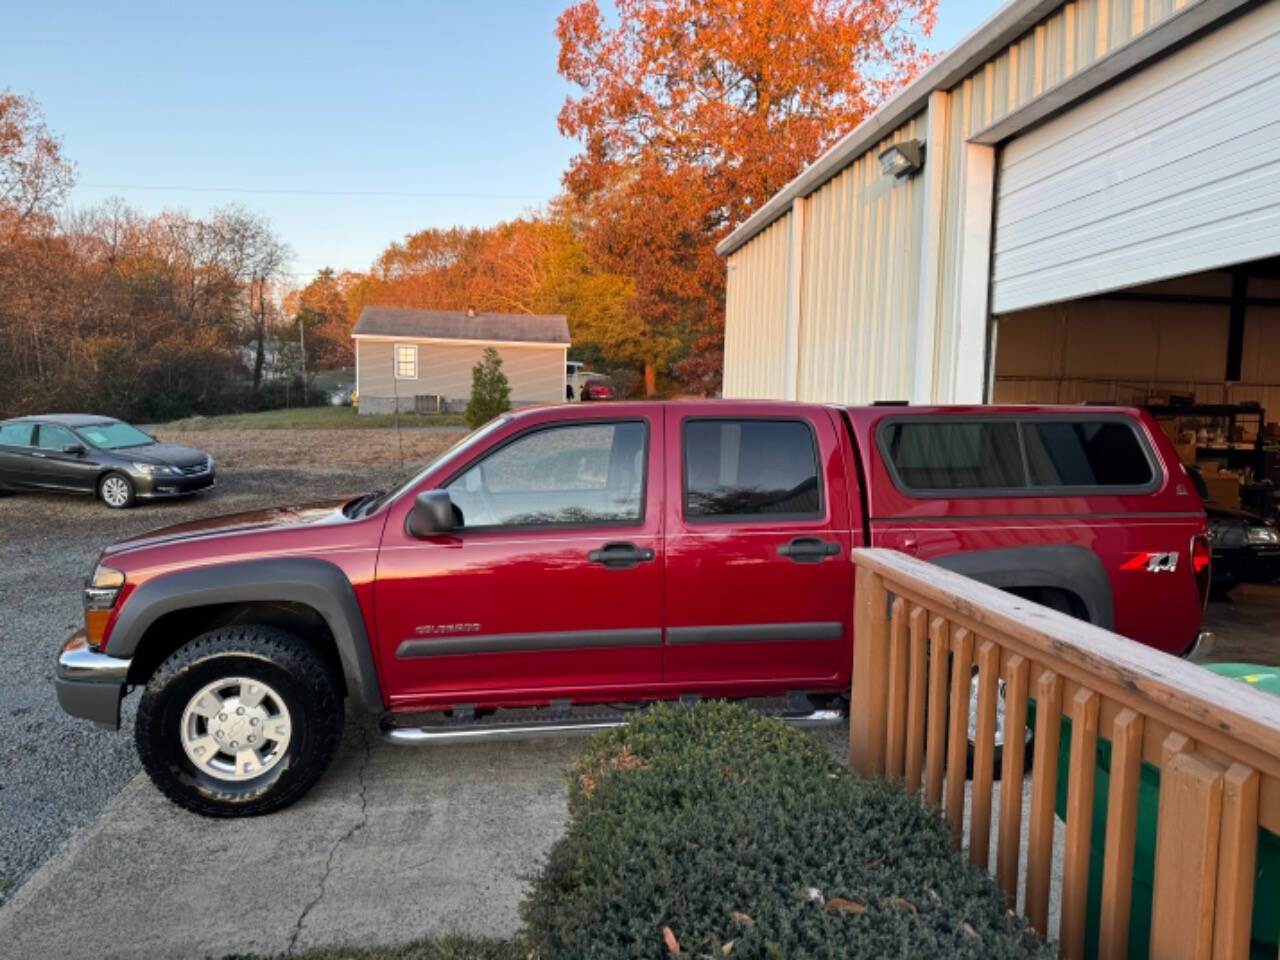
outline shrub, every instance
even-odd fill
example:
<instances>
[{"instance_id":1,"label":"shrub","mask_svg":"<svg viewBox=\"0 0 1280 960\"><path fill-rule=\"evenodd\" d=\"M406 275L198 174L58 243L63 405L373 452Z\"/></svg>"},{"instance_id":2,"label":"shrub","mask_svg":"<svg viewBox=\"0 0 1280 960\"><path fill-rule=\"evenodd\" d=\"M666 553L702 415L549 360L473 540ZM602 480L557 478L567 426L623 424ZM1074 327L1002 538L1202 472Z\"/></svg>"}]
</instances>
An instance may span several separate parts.
<instances>
[{"instance_id":1,"label":"shrub","mask_svg":"<svg viewBox=\"0 0 1280 960\"><path fill-rule=\"evenodd\" d=\"M863 780L833 762L815 739L736 705L704 702L693 709L659 705L630 726L599 736L571 772L569 830L553 849L522 910L532 944L544 957L716 957L858 957L923 956L1018 957L1055 956L1005 906L1004 896L988 875L951 850L949 830L936 812L889 783Z\"/></svg>"},{"instance_id":2,"label":"shrub","mask_svg":"<svg viewBox=\"0 0 1280 960\"><path fill-rule=\"evenodd\" d=\"M484 351L481 361L473 367L472 391L464 415L467 424L473 428L477 428L510 408L510 388L507 378L501 369L502 360L495 348L487 347Z\"/></svg>"}]
</instances>

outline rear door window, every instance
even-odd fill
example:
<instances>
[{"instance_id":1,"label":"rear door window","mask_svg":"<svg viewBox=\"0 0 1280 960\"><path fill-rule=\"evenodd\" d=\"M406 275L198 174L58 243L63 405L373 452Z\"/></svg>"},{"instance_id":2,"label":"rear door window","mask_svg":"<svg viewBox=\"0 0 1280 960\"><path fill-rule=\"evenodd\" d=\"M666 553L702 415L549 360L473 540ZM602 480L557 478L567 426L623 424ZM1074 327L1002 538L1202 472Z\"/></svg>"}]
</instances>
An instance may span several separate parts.
<instances>
[{"instance_id":1,"label":"rear door window","mask_svg":"<svg viewBox=\"0 0 1280 960\"><path fill-rule=\"evenodd\" d=\"M945 491L972 489L1005 489L1026 487L1026 482L1018 436L1018 424L1007 419L970 422L907 421L891 424L884 436L888 454L902 486L912 490Z\"/></svg>"},{"instance_id":2,"label":"rear door window","mask_svg":"<svg viewBox=\"0 0 1280 960\"><path fill-rule=\"evenodd\" d=\"M1154 479L1153 468L1135 432L1128 424L1118 421L1042 421L1024 424L1023 429L1031 485L1053 487L1101 486L1145 486Z\"/></svg>"},{"instance_id":3,"label":"rear door window","mask_svg":"<svg viewBox=\"0 0 1280 960\"><path fill-rule=\"evenodd\" d=\"M33 425L27 421L22 423L10 423L0 425L0 446L26 447L31 445Z\"/></svg>"},{"instance_id":4,"label":"rear door window","mask_svg":"<svg viewBox=\"0 0 1280 960\"><path fill-rule=\"evenodd\" d=\"M687 519L704 521L737 519L766 521L780 519L822 518L824 511L816 437L810 424L796 420L695 420L685 421L683 438L685 465L684 511Z\"/></svg>"}]
</instances>

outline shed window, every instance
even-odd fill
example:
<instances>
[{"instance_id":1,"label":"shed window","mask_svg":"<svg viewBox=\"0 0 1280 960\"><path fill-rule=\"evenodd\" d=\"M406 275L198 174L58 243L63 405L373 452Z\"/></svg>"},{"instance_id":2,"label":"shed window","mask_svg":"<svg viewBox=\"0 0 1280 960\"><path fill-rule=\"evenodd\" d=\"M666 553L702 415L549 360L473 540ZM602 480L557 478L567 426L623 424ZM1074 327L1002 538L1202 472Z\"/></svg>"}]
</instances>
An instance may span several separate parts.
<instances>
[{"instance_id":1,"label":"shed window","mask_svg":"<svg viewBox=\"0 0 1280 960\"><path fill-rule=\"evenodd\" d=\"M394 361L396 379L417 379L418 345L396 345L395 350L395 356Z\"/></svg>"}]
</instances>

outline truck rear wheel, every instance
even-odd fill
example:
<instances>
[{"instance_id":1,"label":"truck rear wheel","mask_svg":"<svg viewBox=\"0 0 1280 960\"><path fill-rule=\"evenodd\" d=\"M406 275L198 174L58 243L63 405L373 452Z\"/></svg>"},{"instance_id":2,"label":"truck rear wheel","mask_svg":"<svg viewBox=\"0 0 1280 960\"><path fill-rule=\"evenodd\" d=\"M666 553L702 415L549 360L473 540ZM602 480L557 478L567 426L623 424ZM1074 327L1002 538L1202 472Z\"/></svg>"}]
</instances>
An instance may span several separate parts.
<instances>
[{"instance_id":1,"label":"truck rear wheel","mask_svg":"<svg viewBox=\"0 0 1280 960\"><path fill-rule=\"evenodd\" d=\"M1080 598L1063 590L1054 588L1031 587L1027 588L1009 588L1009 592L1086 622L1090 620L1086 607ZM995 747L993 753L994 779L1001 780L1002 776L1005 730L1005 683L1002 677L998 685L995 739ZM969 719L969 740L967 756L967 776L972 779L974 768L975 744L977 713L977 672L975 667L970 690ZM1034 732L1029 728L1025 733L1024 773L1031 772L1034 756Z\"/></svg>"},{"instance_id":2,"label":"truck rear wheel","mask_svg":"<svg viewBox=\"0 0 1280 960\"><path fill-rule=\"evenodd\" d=\"M340 740L344 713L341 681L328 659L302 639L274 627L243 625L216 629L191 640L165 660L148 682L138 712L134 735L141 762L156 786L177 804L202 815L213 817L253 816L280 810L305 794L329 766Z\"/></svg>"}]
</instances>

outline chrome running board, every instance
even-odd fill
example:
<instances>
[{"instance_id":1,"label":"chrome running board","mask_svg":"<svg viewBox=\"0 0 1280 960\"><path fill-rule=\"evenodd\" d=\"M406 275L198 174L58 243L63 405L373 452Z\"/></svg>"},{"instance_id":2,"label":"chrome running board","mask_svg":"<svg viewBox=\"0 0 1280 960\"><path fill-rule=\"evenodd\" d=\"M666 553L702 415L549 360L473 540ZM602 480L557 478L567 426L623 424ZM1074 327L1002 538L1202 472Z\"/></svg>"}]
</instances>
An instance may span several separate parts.
<instances>
[{"instance_id":1,"label":"chrome running board","mask_svg":"<svg viewBox=\"0 0 1280 960\"><path fill-rule=\"evenodd\" d=\"M537 739L585 733L589 734L625 725L643 709L627 713L598 714L576 717L571 715L539 720L497 720L488 718L472 721L460 721L442 717L439 722L416 726L383 722L383 737L387 742L404 745L421 745L434 743L487 742ZM805 713L762 713L801 728L814 728L834 725L844 722L846 718L842 711L831 709L815 709Z\"/></svg>"}]
</instances>

